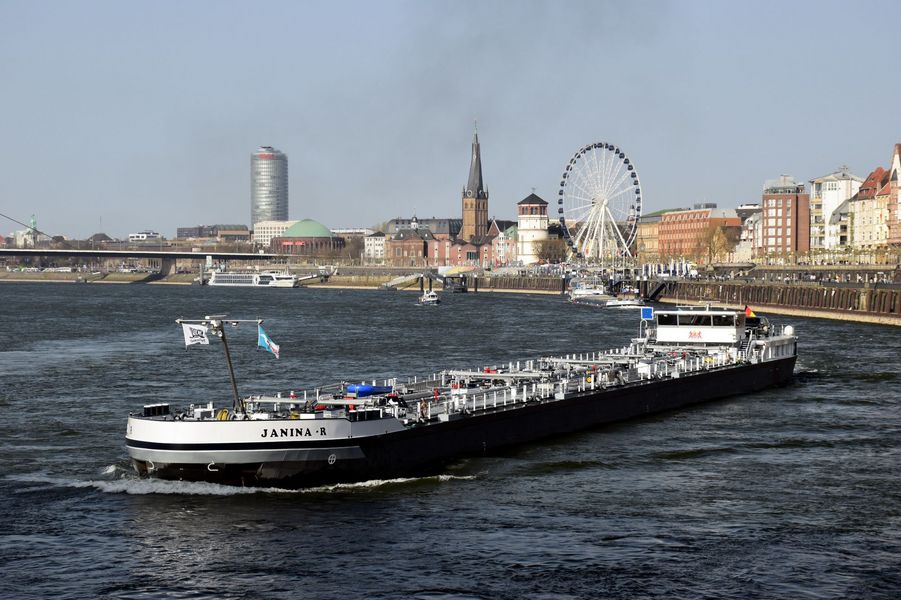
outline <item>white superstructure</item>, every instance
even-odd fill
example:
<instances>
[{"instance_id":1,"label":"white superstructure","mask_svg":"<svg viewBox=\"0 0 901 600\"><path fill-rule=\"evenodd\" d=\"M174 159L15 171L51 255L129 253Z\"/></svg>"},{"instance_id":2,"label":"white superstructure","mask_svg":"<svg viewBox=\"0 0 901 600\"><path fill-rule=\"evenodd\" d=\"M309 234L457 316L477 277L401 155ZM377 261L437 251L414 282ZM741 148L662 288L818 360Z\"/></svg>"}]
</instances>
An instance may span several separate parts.
<instances>
[{"instance_id":1,"label":"white superstructure","mask_svg":"<svg viewBox=\"0 0 901 600\"><path fill-rule=\"evenodd\" d=\"M216 286L245 287L276 287L289 288L296 287L298 280L294 274L269 271L259 273L249 272L221 272L213 271L210 275L210 279L207 285Z\"/></svg>"}]
</instances>

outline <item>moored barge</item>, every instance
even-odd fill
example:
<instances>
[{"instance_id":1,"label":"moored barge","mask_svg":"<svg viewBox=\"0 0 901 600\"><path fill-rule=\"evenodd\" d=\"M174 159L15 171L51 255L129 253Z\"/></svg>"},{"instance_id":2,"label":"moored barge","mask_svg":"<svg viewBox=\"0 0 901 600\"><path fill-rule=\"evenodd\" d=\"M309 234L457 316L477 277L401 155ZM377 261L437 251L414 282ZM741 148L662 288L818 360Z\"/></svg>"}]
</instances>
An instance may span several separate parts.
<instances>
[{"instance_id":1,"label":"moored barge","mask_svg":"<svg viewBox=\"0 0 901 600\"><path fill-rule=\"evenodd\" d=\"M456 458L482 455L503 447L784 384L791 380L797 355L797 339L791 326L772 326L765 318L748 316L743 311L704 307L655 311L644 307L638 336L625 348L541 358L472 370L446 370L426 378L403 381L392 379L377 384L344 385L287 395L238 397L236 385L233 405L193 404L177 410L168 404L145 405L142 413L128 416L126 446L135 469L141 476L238 485L295 488L330 483L381 479L430 473ZM225 325L238 323L221 316L200 320L224 341Z\"/></svg>"}]
</instances>

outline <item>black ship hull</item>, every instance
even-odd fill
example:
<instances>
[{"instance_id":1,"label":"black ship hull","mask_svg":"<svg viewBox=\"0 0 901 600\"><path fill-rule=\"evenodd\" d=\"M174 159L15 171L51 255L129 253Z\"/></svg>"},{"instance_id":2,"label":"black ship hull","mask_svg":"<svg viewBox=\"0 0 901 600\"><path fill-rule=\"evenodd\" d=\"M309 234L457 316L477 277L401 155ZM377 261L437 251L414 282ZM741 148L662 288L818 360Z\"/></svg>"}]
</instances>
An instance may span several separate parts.
<instances>
[{"instance_id":1,"label":"black ship hull","mask_svg":"<svg viewBox=\"0 0 901 600\"><path fill-rule=\"evenodd\" d=\"M452 460L486 454L501 448L612 423L786 384L791 380L796 356L783 359L697 373L682 377L589 391L561 400L547 400L448 421L411 427L402 431L359 439L348 439L344 448L334 442L307 443L299 442L291 447L309 449L308 459L300 461L273 461L264 463L222 464L213 472L204 465L175 463L150 465L136 458L133 464L140 474L165 479L208 482L235 485L299 488L327 484L423 475L433 473Z\"/></svg>"}]
</instances>

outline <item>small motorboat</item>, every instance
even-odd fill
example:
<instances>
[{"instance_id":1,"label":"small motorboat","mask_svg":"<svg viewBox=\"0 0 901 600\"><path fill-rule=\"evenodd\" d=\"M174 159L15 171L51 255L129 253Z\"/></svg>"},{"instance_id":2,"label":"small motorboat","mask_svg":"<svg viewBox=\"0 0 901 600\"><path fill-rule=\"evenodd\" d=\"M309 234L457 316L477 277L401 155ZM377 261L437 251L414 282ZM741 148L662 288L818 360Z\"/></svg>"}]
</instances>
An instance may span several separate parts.
<instances>
[{"instance_id":1,"label":"small motorboat","mask_svg":"<svg viewBox=\"0 0 901 600\"><path fill-rule=\"evenodd\" d=\"M606 308L617 308L624 309L641 308L645 306L645 304L643 300L639 298L613 298L615 299L608 300L605 305Z\"/></svg>"},{"instance_id":2,"label":"small motorboat","mask_svg":"<svg viewBox=\"0 0 901 600\"><path fill-rule=\"evenodd\" d=\"M425 306L438 305L440 302L440 298L436 292L432 290L427 290L418 300L418 304Z\"/></svg>"}]
</instances>

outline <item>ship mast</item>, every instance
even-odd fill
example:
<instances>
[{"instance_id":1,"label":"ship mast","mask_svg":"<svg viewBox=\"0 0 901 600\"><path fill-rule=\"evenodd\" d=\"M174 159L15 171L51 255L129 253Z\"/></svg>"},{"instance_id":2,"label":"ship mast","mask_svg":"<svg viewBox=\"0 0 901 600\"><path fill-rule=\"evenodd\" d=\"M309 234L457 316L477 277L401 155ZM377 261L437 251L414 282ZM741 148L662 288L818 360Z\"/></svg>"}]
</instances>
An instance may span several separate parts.
<instances>
[{"instance_id":1,"label":"ship mast","mask_svg":"<svg viewBox=\"0 0 901 600\"><path fill-rule=\"evenodd\" d=\"M245 413L245 408L243 400L239 396L230 352L225 331L225 325L229 324L236 328L242 323L255 323L260 326L264 320L258 319L254 320L226 319L224 315L212 315L200 320L176 319L177 324L195 324L202 325L208 328L210 332L220 338L222 341L229 373L233 396L233 409L236 414L241 413Z\"/></svg>"}]
</instances>

